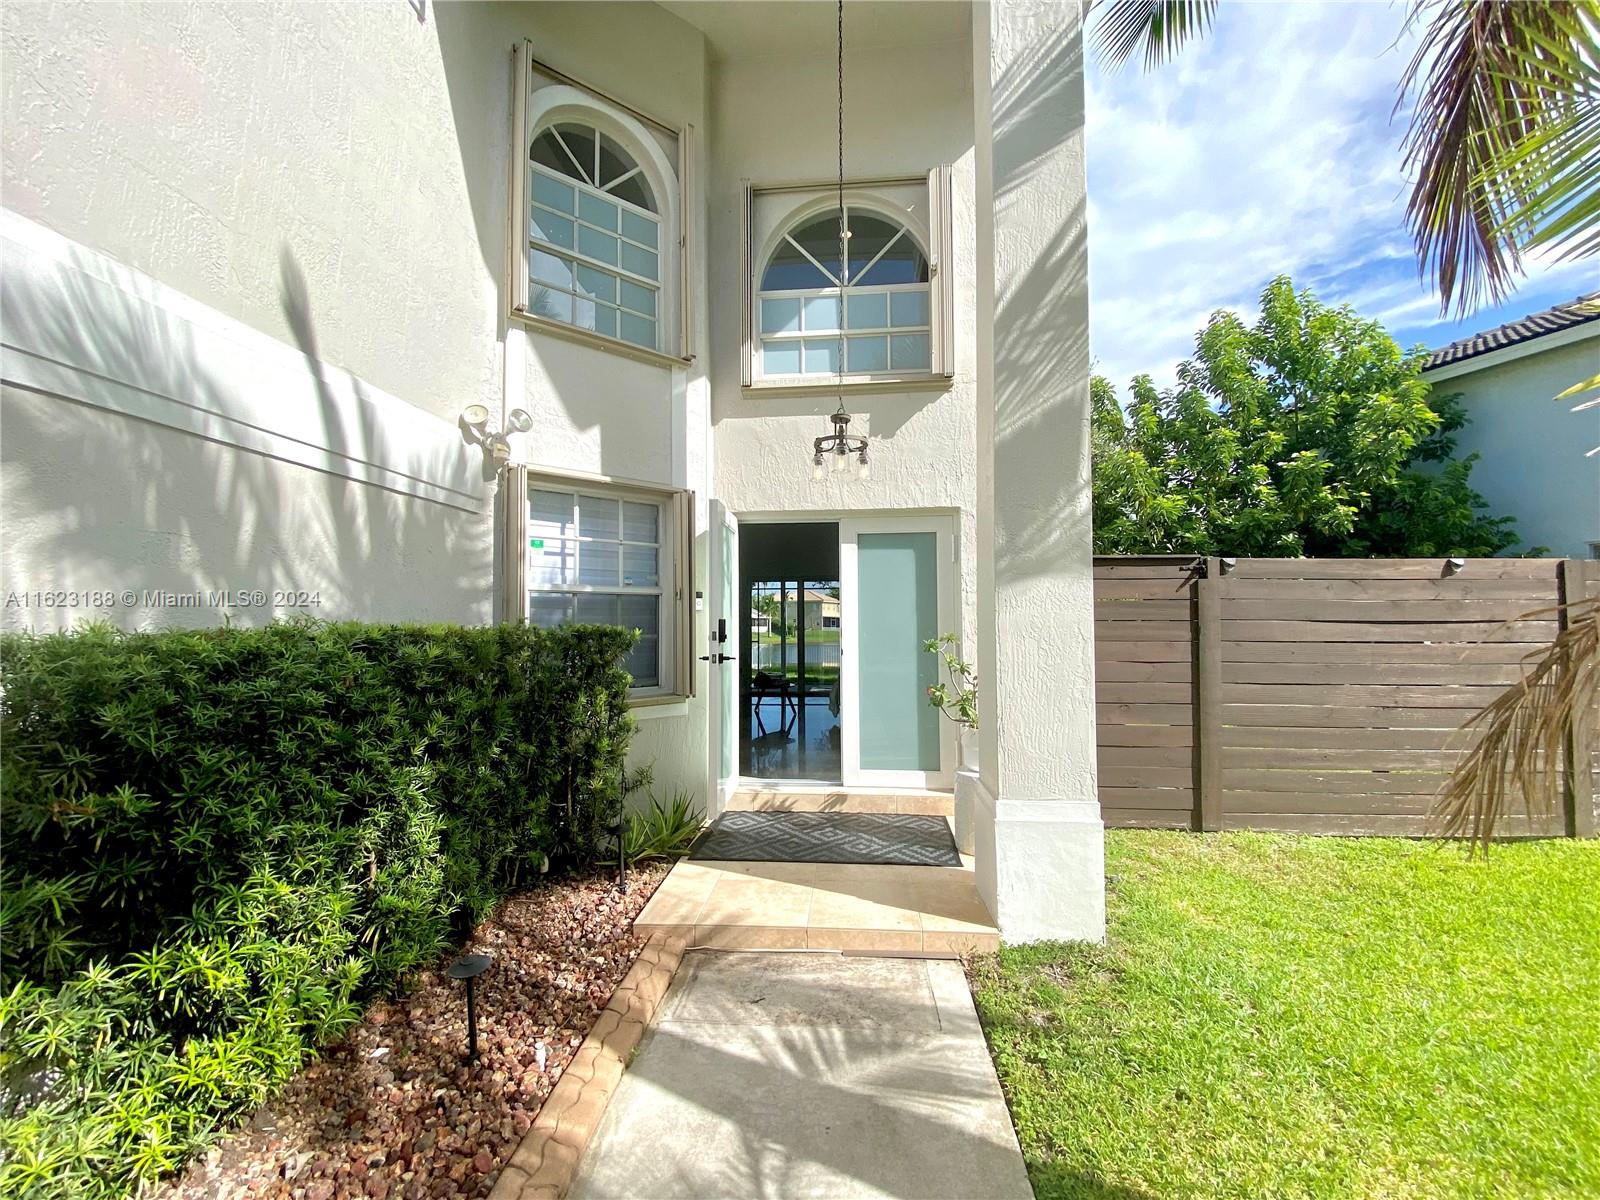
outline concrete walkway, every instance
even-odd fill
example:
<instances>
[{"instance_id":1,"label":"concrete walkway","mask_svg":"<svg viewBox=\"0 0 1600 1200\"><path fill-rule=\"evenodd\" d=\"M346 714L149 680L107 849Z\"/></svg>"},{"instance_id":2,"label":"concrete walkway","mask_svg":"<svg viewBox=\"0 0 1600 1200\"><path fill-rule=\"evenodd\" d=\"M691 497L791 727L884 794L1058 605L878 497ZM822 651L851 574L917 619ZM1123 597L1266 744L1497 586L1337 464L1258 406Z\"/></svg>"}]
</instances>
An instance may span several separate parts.
<instances>
[{"instance_id":1,"label":"concrete walkway","mask_svg":"<svg viewBox=\"0 0 1600 1200\"><path fill-rule=\"evenodd\" d=\"M1031 1198L1022 1158L959 962L935 960L851 957L827 954L692 952L686 955L657 1025L646 1035L591 1141L570 1195L588 1200L696 1198L901 1197Z\"/></svg>"}]
</instances>

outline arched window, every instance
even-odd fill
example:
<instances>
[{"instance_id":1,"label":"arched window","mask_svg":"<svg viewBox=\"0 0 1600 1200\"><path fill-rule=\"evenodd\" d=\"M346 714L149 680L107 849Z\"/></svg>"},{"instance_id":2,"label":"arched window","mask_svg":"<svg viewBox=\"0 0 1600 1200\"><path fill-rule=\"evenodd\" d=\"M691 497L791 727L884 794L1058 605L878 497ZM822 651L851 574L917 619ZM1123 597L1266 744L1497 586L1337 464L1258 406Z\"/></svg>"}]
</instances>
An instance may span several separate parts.
<instances>
[{"instance_id":1,"label":"arched window","mask_svg":"<svg viewBox=\"0 0 1600 1200\"><path fill-rule=\"evenodd\" d=\"M536 131L530 146L529 311L535 315L653 350L660 349L662 270L662 215L658 198L638 155L596 124L565 118Z\"/></svg>"},{"instance_id":2,"label":"arched window","mask_svg":"<svg viewBox=\"0 0 1600 1200\"><path fill-rule=\"evenodd\" d=\"M849 232L847 264L840 265L840 209L836 207L802 217L781 236L761 271L758 294L761 374L764 378L843 374L851 376L929 372L930 368L930 275L928 257L906 224L882 212L846 202L844 213Z\"/></svg>"}]
</instances>

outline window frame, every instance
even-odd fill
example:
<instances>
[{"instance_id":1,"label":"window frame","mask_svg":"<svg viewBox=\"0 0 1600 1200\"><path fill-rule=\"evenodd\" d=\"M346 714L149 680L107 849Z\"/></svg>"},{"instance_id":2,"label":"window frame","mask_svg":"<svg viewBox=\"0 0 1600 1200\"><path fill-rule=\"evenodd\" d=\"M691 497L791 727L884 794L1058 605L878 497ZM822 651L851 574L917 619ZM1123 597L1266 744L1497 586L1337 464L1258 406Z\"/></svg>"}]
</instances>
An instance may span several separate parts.
<instances>
[{"instance_id":1,"label":"window frame","mask_svg":"<svg viewBox=\"0 0 1600 1200\"><path fill-rule=\"evenodd\" d=\"M954 373L951 259L951 168L945 164L932 169L925 179L906 177L846 182L844 204L901 224L928 261L927 284L859 285L862 293L927 290L928 323L904 329L909 334L926 334L929 341L929 368L844 372L842 386L851 390L900 390L919 387L947 387ZM787 236L819 214L837 209L838 183L746 185L742 213L742 237L744 298L742 325L742 386L747 390L798 393L836 391L842 384L838 373L764 374L763 341L805 339L806 330L766 335L761 328L761 300L794 296L809 298L838 295L839 288L762 290L761 281L773 253ZM892 192L926 186L926 221L892 200ZM897 331L892 325L882 330L814 331L812 340L826 340L836 333L848 366L847 339L853 334L892 336ZM774 205L780 214L764 234L758 216L758 205ZM846 298L856 291L856 285L846 285Z\"/></svg>"},{"instance_id":2,"label":"window frame","mask_svg":"<svg viewBox=\"0 0 1600 1200\"><path fill-rule=\"evenodd\" d=\"M517 464L505 467L505 538L503 548L507 585L502 599L507 620L529 622L529 594L536 591L567 595L590 594L624 595L659 594L658 683L629 688L631 705L670 703L693 697L695 674L692 651L694 492L644 482L578 472L563 472ZM574 584L533 588L529 581L529 495L536 489L659 505L657 586L653 589Z\"/></svg>"},{"instance_id":3,"label":"window frame","mask_svg":"<svg viewBox=\"0 0 1600 1200\"><path fill-rule=\"evenodd\" d=\"M637 110L600 89L576 79L534 57L532 43L525 40L513 46L512 148L507 221L507 317L531 328L616 354L662 365L680 366L693 361L692 241L694 130L690 125L674 126ZM535 165L530 156L533 139L546 128L566 122L584 123L615 138L636 160L650 184L660 211L649 215L658 221L657 342L652 348L531 311L530 272L533 248L531 180ZM652 132L675 141L675 156L653 141ZM622 277L629 275L616 265L595 264L597 268ZM554 92L535 106L536 76L542 76L536 90ZM550 251L578 260L578 252L557 247ZM637 209L621 198L606 193L607 201ZM582 188L580 180L561 177L563 182Z\"/></svg>"}]
</instances>

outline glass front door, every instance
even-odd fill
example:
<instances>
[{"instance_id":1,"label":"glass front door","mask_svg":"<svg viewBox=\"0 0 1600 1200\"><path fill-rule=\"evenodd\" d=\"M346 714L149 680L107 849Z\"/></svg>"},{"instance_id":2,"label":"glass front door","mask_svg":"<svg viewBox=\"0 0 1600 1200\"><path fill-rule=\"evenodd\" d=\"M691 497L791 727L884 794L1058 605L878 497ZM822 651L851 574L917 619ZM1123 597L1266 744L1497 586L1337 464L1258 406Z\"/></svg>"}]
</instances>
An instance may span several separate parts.
<instances>
[{"instance_id":1,"label":"glass front door","mask_svg":"<svg viewBox=\"0 0 1600 1200\"><path fill-rule=\"evenodd\" d=\"M953 593L953 533L949 517L859 518L841 522L843 775L846 784L934 787L948 786L953 771L954 735L927 699L927 689L937 681L937 659L924 648L927 641L955 628Z\"/></svg>"}]
</instances>

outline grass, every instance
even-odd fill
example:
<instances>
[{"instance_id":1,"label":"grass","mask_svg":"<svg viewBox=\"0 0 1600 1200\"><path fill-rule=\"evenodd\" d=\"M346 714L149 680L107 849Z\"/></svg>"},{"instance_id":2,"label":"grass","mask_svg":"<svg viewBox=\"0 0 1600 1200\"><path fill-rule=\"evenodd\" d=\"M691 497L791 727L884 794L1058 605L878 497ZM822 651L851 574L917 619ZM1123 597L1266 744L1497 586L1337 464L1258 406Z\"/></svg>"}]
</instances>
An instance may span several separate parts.
<instances>
[{"instance_id":1,"label":"grass","mask_svg":"<svg viewBox=\"0 0 1600 1200\"><path fill-rule=\"evenodd\" d=\"M1109 935L1105 946L1041 945L1009 948L973 964L974 990L1038 1196L1128 1200L1146 1197L1600 1197L1600 842L1557 841L1496 846L1486 859L1469 860L1458 846L1397 840L1117 831L1108 833Z\"/></svg>"},{"instance_id":2,"label":"grass","mask_svg":"<svg viewBox=\"0 0 1600 1200\"><path fill-rule=\"evenodd\" d=\"M786 640L791 647L798 648L797 635L793 630L785 635L774 632L752 632L751 637L753 644L774 645ZM840 632L839 628L815 628L806 630L805 637L807 644L827 644L840 642Z\"/></svg>"}]
</instances>

